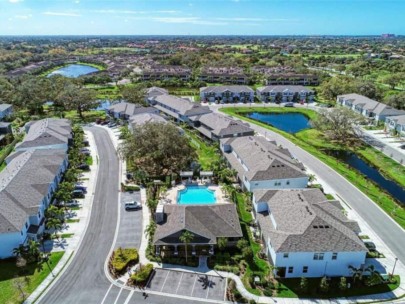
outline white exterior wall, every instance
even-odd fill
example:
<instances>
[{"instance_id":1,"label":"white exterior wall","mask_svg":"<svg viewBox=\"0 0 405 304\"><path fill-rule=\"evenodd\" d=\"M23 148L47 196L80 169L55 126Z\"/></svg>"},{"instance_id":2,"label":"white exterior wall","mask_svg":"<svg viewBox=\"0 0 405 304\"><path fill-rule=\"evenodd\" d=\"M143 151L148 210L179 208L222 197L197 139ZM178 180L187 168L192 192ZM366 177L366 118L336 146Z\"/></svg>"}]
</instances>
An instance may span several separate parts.
<instances>
[{"instance_id":1,"label":"white exterior wall","mask_svg":"<svg viewBox=\"0 0 405 304\"><path fill-rule=\"evenodd\" d=\"M13 256L13 249L18 247L19 245L23 243L26 237L25 226L23 230L23 235L19 232L8 233L4 233L0 234L0 259L8 258L9 257Z\"/></svg>"},{"instance_id":2,"label":"white exterior wall","mask_svg":"<svg viewBox=\"0 0 405 304\"><path fill-rule=\"evenodd\" d=\"M252 181L246 180L244 176L243 178L243 182L246 189L251 192L256 189L295 189L306 188L308 183L308 177L306 176L304 177L299 178L283 179L274 180L256 181ZM275 183L279 184L276 187Z\"/></svg>"},{"instance_id":3,"label":"white exterior wall","mask_svg":"<svg viewBox=\"0 0 405 304\"><path fill-rule=\"evenodd\" d=\"M332 252L325 252L323 260L314 260L314 252L292 252L288 253L288 258L284 258L282 253L277 253L273 261L276 267L286 267L286 271L285 278L302 277L302 276L309 277L320 277L327 276L331 277L336 276L350 276L352 271L347 267L352 266L358 268L365 263L366 251L362 252L338 252L336 260L332 260ZM303 267L308 266L308 272L303 274ZM288 267L293 267L293 273L288 273ZM269 247L268 251L271 256L274 251Z\"/></svg>"}]
</instances>

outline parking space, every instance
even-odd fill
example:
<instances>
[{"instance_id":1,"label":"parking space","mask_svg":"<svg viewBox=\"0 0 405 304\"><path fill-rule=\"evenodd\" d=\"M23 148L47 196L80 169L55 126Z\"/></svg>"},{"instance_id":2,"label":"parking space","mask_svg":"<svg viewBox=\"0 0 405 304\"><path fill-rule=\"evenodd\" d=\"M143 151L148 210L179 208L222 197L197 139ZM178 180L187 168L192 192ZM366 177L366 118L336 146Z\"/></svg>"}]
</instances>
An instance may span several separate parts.
<instances>
[{"instance_id":1,"label":"parking space","mask_svg":"<svg viewBox=\"0 0 405 304\"><path fill-rule=\"evenodd\" d=\"M226 278L217 277L217 276L206 275L199 273L182 272L182 271L163 269L156 269L146 288L149 290L185 296L207 299L211 300L224 301L226 284Z\"/></svg>"},{"instance_id":2,"label":"parking space","mask_svg":"<svg viewBox=\"0 0 405 304\"><path fill-rule=\"evenodd\" d=\"M117 239L115 246L116 248L121 247L132 247L139 248L141 240L142 234L142 210L130 211L125 211L125 203L135 201L141 202L141 197L140 192L121 192L120 209L120 224Z\"/></svg>"}]
</instances>

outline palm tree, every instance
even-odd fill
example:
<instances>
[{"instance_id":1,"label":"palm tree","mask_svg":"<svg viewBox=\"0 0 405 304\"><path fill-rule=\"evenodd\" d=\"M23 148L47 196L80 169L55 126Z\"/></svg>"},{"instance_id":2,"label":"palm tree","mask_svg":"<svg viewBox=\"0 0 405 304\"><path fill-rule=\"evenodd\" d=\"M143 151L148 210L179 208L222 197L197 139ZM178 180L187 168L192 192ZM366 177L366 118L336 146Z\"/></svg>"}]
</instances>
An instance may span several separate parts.
<instances>
[{"instance_id":1,"label":"palm tree","mask_svg":"<svg viewBox=\"0 0 405 304\"><path fill-rule=\"evenodd\" d=\"M192 233L186 230L186 231L183 232L179 239L179 240L185 244L185 248L186 262L187 264L187 257L188 259L187 251L187 247L189 243L193 240L194 236Z\"/></svg>"},{"instance_id":2,"label":"palm tree","mask_svg":"<svg viewBox=\"0 0 405 304\"><path fill-rule=\"evenodd\" d=\"M19 245L19 246L13 249L13 255L15 255L17 257L24 257L26 254L26 247L22 244Z\"/></svg>"},{"instance_id":3,"label":"palm tree","mask_svg":"<svg viewBox=\"0 0 405 304\"><path fill-rule=\"evenodd\" d=\"M54 230L55 236L57 236L57 232L62 228L62 224L60 220L55 218L52 218L48 219L46 224L47 228L48 229L52 229Z\"/></svg>"},{"instance_id":4,"label":"palm tree","mask_svg":"<svg viewBox=\"0 0 405 304\"><path fill-rule=\"evenodd\" d=\"M349 265L348 267L350 270L352 274L353 281L354 285L357 281L361 281L363 278L363 273L364 271L362 267L358 268L357 268L353 266Z\"/></svg>"},{"instance_id":5,"label":"palm tree","mask_svg":"<svg viewBox=\"0 0 405 304\"><path fill-rule=\"evenodd\" d=\"M38 261L40 254L40 244L36 241L32 240L28 240L28 242L26 248L28 259L32 261Z\"/></svg>"},{"instance_id":6,"label":"palm tree","mask_svg":"<svg viewBox=\"0 0 405 304\"><path fill-rule=\"evenodd\" d=\"M64 214L63 210L53 205L51 205L46 211L45 213L47 218L49 219L50 218L62 219Z\"/></svg>"},{"instance_id":7,"label":"palm tree","mask_svg":"<svg viewBox=\"0 0 405 304\"><path fill-rule=\"evenodd\" d=\"M222 251L226 248L228 241L229 240L225 237L219 237L217 240L217 245L219 250Z\"/></svg>"},{"instance_id":8,"label":"palm tree","mask_svg":"<svg viewBox=\"0 0 405 304\"><path fill-rule=\"evenodd\" d=\"M146 227L144 232L147 237L150 238L153 236L156 230L156 223L154 221L150 221L150 222Z\"/></svg>"}]
</instances>

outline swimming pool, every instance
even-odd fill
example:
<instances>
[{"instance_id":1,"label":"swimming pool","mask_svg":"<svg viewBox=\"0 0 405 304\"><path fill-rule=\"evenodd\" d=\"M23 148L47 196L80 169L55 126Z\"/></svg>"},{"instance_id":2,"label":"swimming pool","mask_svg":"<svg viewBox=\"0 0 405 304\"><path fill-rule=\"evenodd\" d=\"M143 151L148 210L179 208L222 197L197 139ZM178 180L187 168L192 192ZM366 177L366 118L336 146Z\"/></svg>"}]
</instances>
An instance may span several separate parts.
<instances>
[{"instance_id":1,"label":"swimming pool","mask_svg":"<svg viewBox=\"0 0 405 304\"><path fill-rule=\"evenodd\" d=\"M187 186L185 189L178 192L178 204L213 204L216 202L215 193L214 191L208 189L208 187L204 186Z\"/></svg>"}]
</instances>

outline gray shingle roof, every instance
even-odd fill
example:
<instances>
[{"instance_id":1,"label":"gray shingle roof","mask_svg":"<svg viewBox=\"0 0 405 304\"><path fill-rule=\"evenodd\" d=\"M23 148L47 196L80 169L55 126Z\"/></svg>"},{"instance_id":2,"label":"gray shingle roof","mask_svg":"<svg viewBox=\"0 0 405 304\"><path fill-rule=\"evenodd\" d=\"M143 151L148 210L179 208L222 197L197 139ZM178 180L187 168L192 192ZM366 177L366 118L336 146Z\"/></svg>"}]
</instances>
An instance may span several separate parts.
<instances>
[{"instance_id":1,"label":"gray shingle roof","mask_svg":"<svg viewBox=\"0 0 405 304\"><path fill-rule=\"evenodd\" d=\"M138 125L142 125L149 122L161 122L163 123L167 122L163 117L157 114L153 113L141 113L143 114L138 114L131 116L129 120L130 122L133 126Z\"/></svg>"},{"instance_id":2,"label":"gray shingle roof","mask_svg":"<svg viewBox=\"0 0 405 304\"><path fill-rule=\"evenodd\" d=\"M298 189L296 190L257 190L253 191L256 202L266 203L269 211L258 213L257 216L258 222L265 239L270 239L271 245L276 252L334 252L367 251L366 247L357 234L360 230L356 222L348 219L343 215L341 206L335 201L330 202L319 189ZM273 225L270 214L275 221L276 229Z\"/></svg>"},{"instance_id":3,"label":"gray shingle roof","mask_svg":"<svg viewBox=\"0 0 405 304\"><path fill-rule=\"evenodd\" d=\"M31 149L19 155L12 160L0 174L0 233L5 233L21 231L24 224L27 220L29 216L36 215L39 207L44 198L48 194L48 190L64 161L67 153L63 150L51 149L47 150L43 149L35 150Z\"/></svg>"},{"instance_id":4,"label":"gray shingle roof","mask_svg":"<svg viewBox=\"0 0 405 304\"><path fill-rule=\"evenodd\" d=\"M239 93L243 92L254 93L254 90L251 88L247 86L243 85L228 85L226 86L214 86L204 87L200 88L200 93L222 93L228 91L235 93Z\"/></svg>"},{"instance_id":5,"label":"gray shingle roof","mask_svg":"<svg viewBox=\"0 0 405 304\"><path fill-rule=\"evenodd\" d=\"M257 91L261 93L268 92L270 92L281 93L287 90L296 93L304 92L309 93L313 93L313 91L303 86L299 85L278 85L276 86L269 86L261 87L257 88Z\"/></svg>"},{"instance_id":6,"label":"gray shingle roof","mask_svg":"<svg viewBox=\"0 0 405 304\"><path fill-rule=\"evenodd\" d=\"M209 113L199 116L197 120L202 124L208 128L210 132L212 132L215 136L219 137L236 134L237 133L252 133L253 136L254 130L250 128L248 124L238 120L216 113Z\"/></svg>"},{"instance_id":7,"label":"gray shingle roof","mask_svg":"<svg viewBox=\"0 0 405 304\"><path fill-rule=\"evenodd\" d=\"M149 98L157 96L162 95L168 94L168 90L158 87L151 87L147 89L147 97Z\"/></svg>"},{"instance_id":8,"label":"gray shingle roof","mask_svg":"<svg viewBox=\"0 0 405 304\"><path fill-rule=\"evenodd\" d=\"M162 223L157 225L157 229L154 238L154 244L158 245L170 243L181 243L178 238L182 231L187 230L191 232L196 236L196 240L199 239L208 244L216 244L217 237L242 237L242 233L235 205L233 204L196 205L176 205L164 205L164 212L166 216L166 220Z\"/></svg>"},{"instance_id":9,"label":"gray shingle roof","mask_svg":"<svg viewBox=\"0 0 405 304\"><path fill-rule=\"evenodd\" d=\"M199 115L211 112L211 110L206 106L202 106L198 103L192 102L186 99L185 99L170 95L161 95L154 98L155 101L176 110L180 114L184 116L190 116Z\"/></svg>"},{"instance_id":10,"label":"gray shingle roof","mask_svg":"<svg viewBox=\"0 0 405 304\"><path fill-rule=\"evenodd\" d=\"M224 153L225 156L231 164L238 172L242 179L244 174L248 180L253 181L280 179L296 178L305 177L304 166L300 163L293 159L288 149L281 148L276 145L275 142L267 141L263 136L248 136L229 139L226 143L231 145L232 149L240 158L248 169L247 172L232 153Z\"/></svg>"},{"instance_id":11,"label":"gray shingle roof","mask_svg":"<svg viewBox=\"0 0 405 304\"><path fill-rule=\"evenodd\" d=\"M16 145L16 150L26 148L32 148L51 145L67 143L72 136L71 134L72 130L70 121L67 119L60 119L49 118L33 122L30 122L28 131L23 141Z\"/></svg>"}]
</instances>

